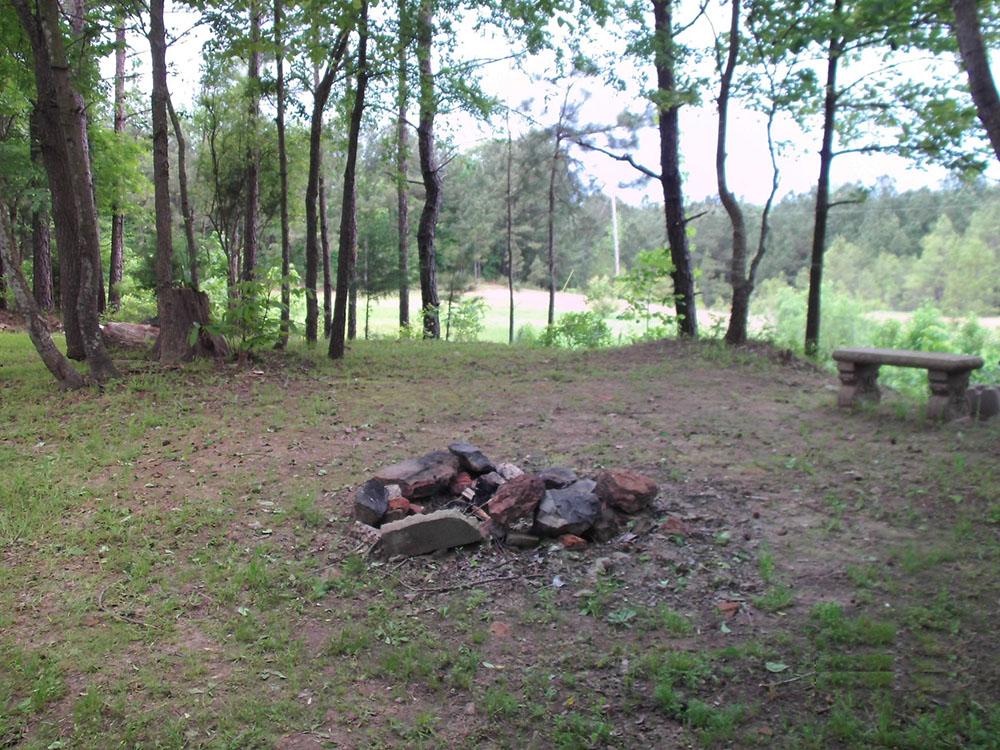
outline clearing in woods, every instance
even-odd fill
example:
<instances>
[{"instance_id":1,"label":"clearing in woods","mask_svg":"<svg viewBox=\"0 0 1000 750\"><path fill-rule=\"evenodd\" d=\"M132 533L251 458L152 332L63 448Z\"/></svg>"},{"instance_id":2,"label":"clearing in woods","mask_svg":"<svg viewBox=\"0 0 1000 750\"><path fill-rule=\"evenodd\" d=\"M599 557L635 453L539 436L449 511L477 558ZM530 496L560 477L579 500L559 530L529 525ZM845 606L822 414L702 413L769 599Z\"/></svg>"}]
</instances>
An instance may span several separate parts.
<instances>
[{"instance_id":1,"label":"clearing in woods","mask_svg":"<svg viewBox=\"0 0 1000 750\"><path fill-rule=\"evenodd\" d=\"M995 657L1000 522L998 424L925 422L920 404L889 395L876 410L837 410L834 377L760 346L735 353L712 343L663 342L588 354L483 344L453 345L385 341L354 344L346 360L333 364L314 351L265 356L250 369L204 363L169 372L135 355L118 355L127 377L101 390L58 393L21 332L0 337L0 747L324 748L955 747L997 748L1000 741L1000 664ZM363 557L350 530L350 490L380 466L445 446L458 438L476 443L489 455L535 469L556 463L584 473L615 466L647 473L661 484L653 523L638 521L628 541L570 551L546 545L528 552L480 545L443 555L383 563Z\"/></svg>"}]
</instances>

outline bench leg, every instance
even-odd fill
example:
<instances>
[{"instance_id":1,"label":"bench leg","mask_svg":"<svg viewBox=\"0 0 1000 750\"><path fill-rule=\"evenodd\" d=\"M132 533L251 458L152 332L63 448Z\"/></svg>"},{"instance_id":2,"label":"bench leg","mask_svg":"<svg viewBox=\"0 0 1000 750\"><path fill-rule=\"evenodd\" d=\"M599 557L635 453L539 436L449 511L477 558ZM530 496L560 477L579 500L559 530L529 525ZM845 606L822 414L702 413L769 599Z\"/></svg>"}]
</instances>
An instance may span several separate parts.
<instances>
[{"instance_id":1,"label":"bench leg","mask_svg":"<svg viewBox=\"0 0 1000 750\"><path fill-rule=\"evenodd\" d=\"M969 407L966 395L970 375L969 371L950 373L939 371L929 370L928 375L931 394L928 406L928 417L948 421L968 414Z\"/></svg>"},{"instance_id":2,"label":"bench leg","mask_svg":"<svg viewBox=\"0 0 1000 750\"><path fill-rule=\"evenodd\" d=\"M842 407L852 406L862 401L878 402L881 396L877 381L879 372L879 365L850 362L838 362L838 371L841 385L838 397L838 405Z\"/></svg>"}]
</instances>

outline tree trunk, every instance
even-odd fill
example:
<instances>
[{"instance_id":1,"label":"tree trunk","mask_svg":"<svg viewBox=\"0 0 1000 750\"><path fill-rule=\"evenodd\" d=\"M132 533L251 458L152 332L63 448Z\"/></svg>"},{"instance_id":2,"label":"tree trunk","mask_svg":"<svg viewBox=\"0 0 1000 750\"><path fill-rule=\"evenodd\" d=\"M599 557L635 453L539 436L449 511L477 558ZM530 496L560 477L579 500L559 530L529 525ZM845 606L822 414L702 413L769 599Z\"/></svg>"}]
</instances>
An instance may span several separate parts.
<instances>
[{"instance_id":1,"label":"tree trunk","mask_svg":"<svg viewBox=\"0 0 1000 750\"><path fill-rule=\"evenodd\" d=\"M358 23L357 81L350 118L343 186L343 195L339 238L335 301L328 354L331 359L343 358L345 351L345 333L349 288L353 279L357 255L356 186L356 167L362 117L369 74L367 61L368 25L368 0L361 0Z\"/></svg>"},{"instance_id":2,"label":"tree trunk","mask_svg":"<svg viewBox=\"0 0 1000 750\"><path fill-rule=\"evenodd\" d=\"M71 117L73 126L80 131L74 140L81 152L85 165L87 183L90 187L89 202L94 204L94 230L96 238L96 257L87 258L81 254L81 280L85 273L93 277L97 316L92 316L88 309L86 314L88 318L93 318L98 334L100 329L99 315L104 313L106 300L99 236L99 223L96 211L96 200L92 172L92 162L89 146L87 108L82 96L71 83L72 105L67 111L77 110L80 115ZM60 8L61 15L69 15L69 23L73 36L71 40L72 46L85 44L86 8L85 0L73 0L68 5L69 13L61 3ZM89 226L90 222L89 217L83 219L82 226ZM87 331L83 330L86 351ZM90 291L85 289L84 294L90 295ZM98 345L103 347L103 340Z\"/></svg>"},{"instance_id":3,"label":"tree trunk","mask_svg":"<svg viewBox=\"0 0 1000 750\"><path fill-rule=\"evenodd\" d=\"M560 140L558 132L556 138L556 144L551 161L548 190L547 231L547 266L548 288L548 303L547 322L549 326L554 326L555 318L555 266L554 233L555 187L556 173L560 147Z\"/></svg>"},{"instance_id":4,"label":"tree trunk","mask_svg":"<svg viewBox=\"0 0 1000 750\"><path fill-rule=\"evenodd\" d=\"M672 275L679 335L692 338L697 337L697 323L694 280L686 232L682 183L679 161L679 103L657 105L659 123L661 179L664 201L666 230L673 268ZM661 96L672 97L677 93L674 70L675 55L672 20L672 0L652 0L655 30L654 55L658 90Z\"/></svg>"},{"instance_id":5,"label":"tree trunk","mask_svg":"<svg viewBox=\"0 0 1000 750\"><path fill-rule=\"evenodd\" d=\"M124 264L124 212L120 206L115 205L112 214L110 260L107 305L113 311L118 311L121 306L120 286L123 278ZM125 80L126 40L124 22L120 19L116 31L114 93L114 131L120 139L123 135L126 123L125 104Z\"/></svg>"},{"instance_id":6,"label":"tree trunk","mask_svg":"<svg viewBox=\"0 0 1000 750\"><path fill-rule=\"evenodd\" d=\"M554 135L554 150L551 158L548 191L547 230L547 262L548 284L548 325L553 326L555 322L555 293L556 289L555 272L555 236L554 232L555 192L558 164L561 154L561 145L564 135L564 121L566 117L568 102L571 86L566 89L560 109Z\"/></svg>"},{"instance_id":7,"label":"tree trunk","mask_svg":"<svg viewBox=\"0 0 1000 750\"><path fill-rule=\"evenodd\" d=\"M289 340L291 291L289 278L290 272L290 233L288 209L288 163L286 146L285 117L284 47L283 36L283 9L281 0L274 0L273 17L273 30L276 55L276 94L278 153L280 188L281 276L281 311L279 337L276 348L285 349Z\"/></svg>"},{"instance_id":8,"label":"tree trunk","mask_svg":"<svg viewBox=\"0 0 1000 750\"><path fill-rule=\"evenodd\" d=\"M79 289L79 244L80 234L78 209L73 182L70 172L68 144L64 135L59 102L57 98L49 48L40 18L33 15L25 0L11 0L32 46L37 95L32 114L32 127L46 174L51 197L59 264L59 302L66 339L67 355L70 359L83 360L86 356L76 305Z\"/></svg>"},{"instance_id":9,"label":"tree trunk","mask_svg":"<svg viewBox=\"0 0 1000 750\"><path fill-rule=\"evenodd\" d=\"M33 271L33 294L39 308L44 312L50 311L54 308L53 301L53 290L50 235L48 210L41 208L32 212L32 249Z\"/></svg>"},{"instance_id":10,"label":"tree trunk","mask_svg":"<svg viewBox=\"0 0 1000 750\"><path fill-rule=\"evenodd\" d=\"M405 25L405 0L398 0L398 11L400 26L400 36L398 53L397 132L396 174L397 180L397 222L398 244L399 298L399 324L401 328L409 325L408 243L409 225L407 173L409 149L407 124L406 120L408 99L407 52L408 46L407 31Z\"/></svg>"},{"instance_id":11,"label":"tree trunk","mask_svg":"<svg viewBox=\"0 0 1000 750\"><path fill-rule=\"evenodd\" d=\"M33 49L42 151L53 201L61 253L68 252L76 259L66 265L76 277L63 301L64 308L75 310L76 329L93 378L100 383L118 374L104 346L99 326L98 284L100 272L100 245L97 216L89 158L84 101L74 87L59 23L60 9L54 0L45 0L37 4L39 16L33 14L25 0L11 0Z\"/></svg>"},{"instance_id":12,"label":"tree trunk","mask_svg":"<svg viewBox=\"0 0 1000 750\"><path fill-rule=\"evenodd\" d=\"M512 185L512 168L513 164L512 137L509 121L509 111L507 117L507 147L506 170L506 239L507 261L507 276L509 296L509 319L508 342L511 346L514 341L514 279L513 256L512 209L513 204Z\"/></svg>"},{"instance_id":13,"label":"tree trunk","mask_svg":"<svg viewBox=\"0 0 1000 750\"><path fill-rule=\"evenodd\" d=\"M357 338L357 308L358 286L358 277L356 265L357 257L355 253L355 269L353 270L349 288L347 327L347 340L352 341Z\"/></svg>"},{"instance_id":14,"label":"tree trunk","mask_svg":"<svg viewBox=\"0 0 1000 750\"><path fill-rule=\"evenodd\" d=\"M261 51L261 16L259 0L251 0L249 8L250 31L247 81L248 93L249 142L246 157L246 209L245 218L243 263L241 276L243 281L252 281L255 277L258 260L258 224L260 181L260 151L257 141L261 82L260 77Z\"/></svg>"},{"instance_id":15,"label":"tree trunk","mask_svg":"<svg viewBox=\"0 0 1000 750\"><path fill-rule=\"evenodd\" d=\"M323 278L323 326L324 338L329 339L332 323L333 299L333 283L331 261L331 249L328 222L328 206L324 175L321 156L318 191L319 203L320 249L322 256Z\"/></svg>"},{"instance_id":16,"label":"tree trunk","mask_svg":"<svg viewBox=\"0 0 1000 750\"><path fill-rule=\"evenodd\" d=\"M155 271L156 275L157 310L161 331L168 331L172 325L169 316L174 310L168 303L168 293L173 287L172 246L172 216L169 185L168 112L167 71L165 57L166 50L164 16L164 0L152 0L150 4L150 25L149 36L152 64L152 110L154 194L156 241ZM161 352L170 352L169 347L161 347Z\"/></svg>"},{"instance_id":17,"label":"tree trunk","mask_svg":"<svg viewBox=\"0 0 1000 750\"><path fill-rule=\"evenodd\" d=\"M198 290L200 285L197 256L197 246L194 230L194 219L191 204L189 198L186 165L186 144L183 134L181 122L173 107L171 98L168 91L166 101L169 117L171 121L177 146L178 180L180 195L180 205L183 218L187 251L190 285L192 289Z\"/></svg>"},{"instance_id":18,"label":"tree trunk","mask_svg":"<svg viewBox=\"0 0 1000 750\"><path fill-rule=\"evenodd\" d=\"M823 132L812 242L804 349L807 356L815 356L818 352L820 329L822 276L829 208L830 170L833 157L833 142L838 95L836 84L837 69L843 43L837 21L829 43L823 115ZM835 19L839 20L843 0L835 0L833 12Z\"/></svg>"},{"instance_id":19,"label":"tree trunk","mask_svg":"<svg viewBox=\"0 0 1000 750\"><path fill-rule=\"evenodd\" d=\"M14 257L9 240L9 228L6 214L0 210L0 267L13 293L15 302L18 308L25 316L32 342L45 365L63 388L79 388L85 384L84 379L67 358L63 356L54 343L36 302L29 290L27 284Z\"/></svg>"},{"instance_id":20,"label":"tree trunk","mask_svg":"<svg viewBox=\"0 0 1000 750\"><path fill-rule=\"evenodd\" d=\"M418 147L422 177L425 190L425 199L418 227L418 250L420 266L421 294L424 338L440 339L439 300L437 289L435 239L437 222L442 200L442 182L438 167L435 162L435 149L433 127L436 106L431 58L433 35L433 0L420 0L416 34L420 90L419 106Z\"/></svg>"},{"instance_id":21,"label":"tree trunk","mask_svg":"<svg viewBox=\"0 0 1000 750\"><path fill-rule=\"evenodd\" d=\"M196 356L227 358L231 352L224 337L211 334L206 326L209 321L209 303L206 293L183 287L170 287L161 293L158 307L161 311L160 328L154 351L162 365L175 365L192 360ZM198 326L198 336L193 345L190 340L191 328ZM154 0L153 5L160 1Z\"/></svg>"},{"instance_id":22,"label":"tree trunk","mask_svg":"<svg viewBox=\"0 0 1000 750\"><path fill-rule=\"evenodd\" d=\"M730 283L733 289L731 314L725 340L729 345L743 345L746 341L749 292L746 287L747 233L743 211L728 185L726 167L726 150L728 119L728 109L731 87L739 52L740 38L739 34L740 0L732 0L728 52L725 67L722 73L718 101L718 125L716 159L716 174L720 199L728 215L732 231L732 243L730 273Z\"/></svg>"},{"instance_id":23,"label":"tree trunk","mask_svg":"<svg viewBox=\"0 0 1000 750\"><path fill-rule=\"evenodd\" d=\"M987 133L996 156L1000 161L1000 98L990 69L989 58L984 45L980 29L975 0L950 0L955 17L955 30L963 65L968 76L971 94L979 117Z\"/></svg>"},{"instance_id":24,"label":"tree trunk","mask_svg":"<svg viewBox=\"0 0 1000 750\"><path fill-rule=\"evenodd\" d=\"M32 211L32 256L33 270L32 275L34 299L43 312L50 312L55 309L49 210L44 202ZM39 161L41 154L41 145L39 131L39 117L36 105L29 118L30 158L33 165Z\"/></svg>"},{"instance_id":25,"label":"tree trunk","mask_svg":"<svg viewBox=\"0 0 1000 750\"><path fill-rule=\"evenodd\" d=\"M0 310L6 311L8 307L7 298L7 290L8 284L6 280L7 274L4 261L2 257L0 257Z\"/></svg>"},{"instance_id":26,"label":"tree trunk","mask_svg":"<svg viewBox=\"0 0 1000 750\"><path fill-rule=\"evenodd\" d=\"M319 259L319 219L317 209L317 202L322 164L322 140L323 114L339 62L346 48L346 35L342 35L332 51L322 78L318 74L318 68L314 68L314 98L310 126L309 162L305 201L306 223L305 281L306 293L306 344L313 345L317 342L318 315L317 282Z\"/></svg>"}]
</instances>

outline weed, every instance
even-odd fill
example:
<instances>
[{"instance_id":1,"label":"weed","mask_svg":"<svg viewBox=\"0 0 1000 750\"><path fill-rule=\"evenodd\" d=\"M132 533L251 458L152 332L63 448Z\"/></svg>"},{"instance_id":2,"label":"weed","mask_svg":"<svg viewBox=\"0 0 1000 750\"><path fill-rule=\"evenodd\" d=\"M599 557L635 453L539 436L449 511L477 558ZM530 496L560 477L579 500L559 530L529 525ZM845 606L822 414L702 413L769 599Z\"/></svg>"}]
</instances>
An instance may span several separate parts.
<instances>
[{"instance_id":1,"label":"weed","mask_svg":"<svg viewBox=\"0 0 1000 750\"><path fill-rule=\"evenodd\" d=\"M810 613L810 617L817 626L816 638L822 643L850 645L867 645L871 646L890 645L894 642L896 634L896 626L890 622L873 620L864 615L853 618L846 617L840 604L829 602L816 604Z\"/></svg>"},{"instance_id":2,"label":"weed","mask_svg":"<svg viewBox=\"0 0 1000 750\"><path fill-rule=\"evenodd\" d=\"M482 700L482 706L484 711L491 717L506 717L513 716L519 707L519 701L517 696L507 690L502 686L495 686L486 690Z\"/></svg>"},{"instance_id":3,"label":"weed","mask_svg":"<svg viewBox=\"0 0 1000 750\"><path fill-rule=\"evenodd\" d=\"M766 584L770 584L774 582L775 578L775 561L773 555L767 547L762 547L759 552L758 557L758 568L761 579Z\"/></svg>"},{"instance_id":4,"label":"weed","mask_svg":"<svg viewBox=\"0 0 1000 750\"><path fill-rule=\"evenodd\" d=\"M763 611L772 613L782 611L791 606L794 601L794 592L788 587L782 584L777 584L772 586L762 595L753 599L755 606Z\"/></svg>"}]
</instances>

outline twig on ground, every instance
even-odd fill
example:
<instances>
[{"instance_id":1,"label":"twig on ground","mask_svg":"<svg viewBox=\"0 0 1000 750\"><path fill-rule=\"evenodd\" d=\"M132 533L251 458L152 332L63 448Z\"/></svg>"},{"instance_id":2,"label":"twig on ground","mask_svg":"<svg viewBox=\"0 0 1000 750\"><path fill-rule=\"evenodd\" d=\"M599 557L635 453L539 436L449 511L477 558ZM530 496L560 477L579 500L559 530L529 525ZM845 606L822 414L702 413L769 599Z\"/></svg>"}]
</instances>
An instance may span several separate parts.
<instances>
[{"instance_id":1,"label":"twig on ground","mask_svg":"<svg viewBox=\"0 0 1000 750\"><path fill-rule=\"evenodd\" d=\"M377 541L370 543L366 541L361 541L355 548L348 552L341 555L330 562L322 569L324 573L331 568L339 564L352 555L357 553L367 545L369 548L366 554L371 552L371 550L377 543Z\"/></svg>"},{"instance_id":2,"label":"twig on ground","mask_svg":"<svg viewBox=\"0 0 1000 750\"><path fill-rule=\"evenodd\" d=\"M118 620L125 623L153 629L159 629L159 627L146 622L142 620L119 613L105 606L103 600L108 590L113 586L117 585L121 581L117 581L109 584L101 591L96 600L96 605L98 610L106 613Z\"/></svg>"},{"instance_id":3,"label":"twig on ground","mask_svg":"<svg viewBox=\"0 0 1000 750\"><path fill-rule=\"evenodd\" d=\"M459 590L497 582L518 580L542 577L544 573L536 573L534 574L527 574L500 576L473 581L469 581L454 585L441 587L421 588L411 586L401 579L399 580L405 586L415 592L420 593L441 593L455 590Z\"/></svg>"},{"instance_id":4,"label":"twig on ground","mask_svg":"<svg viewBox=\"0 0 1000 750\"><path fill-rule=\"evenodd\" d=\"M798 675L773 683L762 683L758 686L767 688L772 689L779 686L795 682L806 678L815 675L815 671L808 672Z\"/></svg>"}]
</instances>

